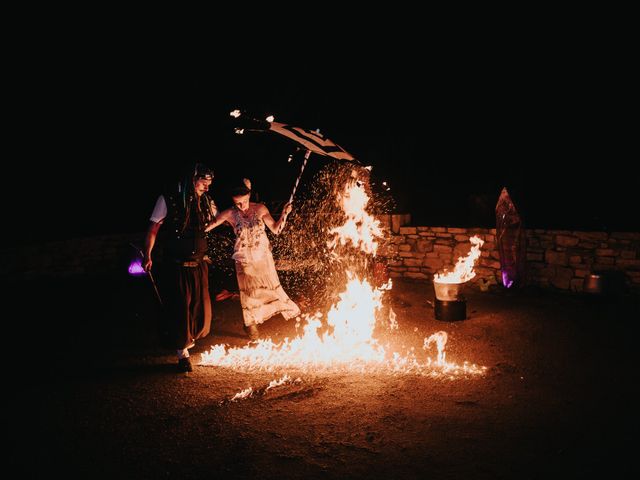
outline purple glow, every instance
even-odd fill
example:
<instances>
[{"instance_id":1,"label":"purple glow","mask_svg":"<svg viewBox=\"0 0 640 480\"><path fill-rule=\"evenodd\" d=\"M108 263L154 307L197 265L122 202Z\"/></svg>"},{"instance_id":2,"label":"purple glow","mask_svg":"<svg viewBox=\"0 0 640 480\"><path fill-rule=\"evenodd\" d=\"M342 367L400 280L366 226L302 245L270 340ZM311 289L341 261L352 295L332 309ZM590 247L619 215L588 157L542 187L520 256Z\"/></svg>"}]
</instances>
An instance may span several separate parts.
<instances>
[{"instance_id":1,"label":"purple glow","mask_svg":"<svg viewBox=\"0 0 640 480\"><path fill-rule=\"evenodd\" d=\"M514 281L509 278L508 272L503 270L501 273L502 273L502 280L503 284L506 288L510 288L513 285Z\"/></svg>"},{"instance_id":2,"label":"purple glow","mask_svg":"<svg viewBox=\"0 0 640 480\"><path fill-rule=\"evenodd\" d=\"M143 268L141 264L141 259L137 258L133 260L132 261L128 267L128 271L130 275L137 276L145 275L146 273Z\"/></svg>"}]
</instances>

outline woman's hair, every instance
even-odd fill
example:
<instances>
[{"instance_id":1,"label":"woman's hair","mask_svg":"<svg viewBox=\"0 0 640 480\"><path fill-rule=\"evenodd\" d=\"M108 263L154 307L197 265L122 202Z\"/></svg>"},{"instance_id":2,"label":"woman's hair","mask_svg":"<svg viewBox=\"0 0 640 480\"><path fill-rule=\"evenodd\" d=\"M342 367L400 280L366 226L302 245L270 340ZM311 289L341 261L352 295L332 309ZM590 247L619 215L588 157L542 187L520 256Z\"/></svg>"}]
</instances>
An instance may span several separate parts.
<instances>
[{"instance_id":1,"label":"woman's hair","mask_svg":"<svg viewBox=\"0 0 640 480\"><path fill-rule=\"evenodd\" d=\"M231 196L242 196L251 193L251 184L250 180L246 178L242 178L238 183L230 188L230 192Z\"/></svg>"}]
</instances>

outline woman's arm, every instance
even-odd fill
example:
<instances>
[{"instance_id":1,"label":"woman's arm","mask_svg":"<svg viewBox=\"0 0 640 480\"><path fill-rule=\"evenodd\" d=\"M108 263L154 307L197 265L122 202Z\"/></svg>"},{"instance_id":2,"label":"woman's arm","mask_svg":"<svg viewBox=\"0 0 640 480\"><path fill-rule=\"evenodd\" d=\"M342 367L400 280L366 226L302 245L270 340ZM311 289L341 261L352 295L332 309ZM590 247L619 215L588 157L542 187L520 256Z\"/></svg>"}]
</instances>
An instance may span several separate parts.
<instances>
[{"instance_id":1,"label":"woman's arm","mask_svg":"<svg viewBox=\"0 0 640 480\"><path fill-rule=\"evenodd\" d=\"M212 223L211 223L204 229L205 233L210 231L224 223L226 221L227 221L232 224L230 212L230 209L227 209L219 214Z\"/></svg>"},{"instance_id":2,"label":"woman's arm","mask_svg":"<svg viewBox=\"0 0 640 480\"><path fill-rule=\"evenodd\" d=\"M292 211L292 207L291 203L287 203L284 207L281 215L278 221L276 222L271 215L267 207L263 205L259 206L261 210L259 212L265 224L273 233L277 235L281 233L284 228L288 214Z\"/></svg>"}]
</instances>

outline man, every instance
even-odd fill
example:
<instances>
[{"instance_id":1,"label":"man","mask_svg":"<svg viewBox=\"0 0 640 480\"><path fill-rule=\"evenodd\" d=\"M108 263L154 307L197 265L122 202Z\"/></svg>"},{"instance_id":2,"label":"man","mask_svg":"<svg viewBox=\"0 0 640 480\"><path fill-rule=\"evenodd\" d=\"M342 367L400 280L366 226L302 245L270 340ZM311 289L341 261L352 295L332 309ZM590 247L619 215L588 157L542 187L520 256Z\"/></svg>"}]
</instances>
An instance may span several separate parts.
<instances>
[{"instance_id":1,"label":"man","mask_svg":"<svg viewBox=\"0 0 640 480\"><path fill-rule=\"evenodd\" d=\"M201 164L196 164L176 190L159 196L150 218L151 222L146 236L144 266L145 271L150 271L153 265L152 252L161 226L166 225L165 229L163 281L165 288L163 292L163 301L165 322L176 348L178 359L178 371L189 372L193 370L188 350L195 345L195 341L208 335L210 329L212 313L208 281L208 264L205 258L207 243L205 236L205 227L215 219L216 211L215 203L207 194L213 179L213 172L207 167Z\"/></svg>"}]
</instances>

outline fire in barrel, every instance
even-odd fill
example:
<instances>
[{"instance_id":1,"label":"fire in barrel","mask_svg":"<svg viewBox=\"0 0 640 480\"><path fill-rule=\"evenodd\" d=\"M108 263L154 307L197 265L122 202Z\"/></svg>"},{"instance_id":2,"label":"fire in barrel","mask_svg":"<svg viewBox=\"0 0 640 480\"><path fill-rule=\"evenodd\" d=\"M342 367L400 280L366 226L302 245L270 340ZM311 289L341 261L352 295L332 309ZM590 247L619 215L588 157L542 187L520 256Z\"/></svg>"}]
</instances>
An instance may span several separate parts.
<instances>
[{"instance_id":1,"label":"fire in barrel","mask_svg":"<svg viewBox=\"0 0 640 480\"><path fill-rule=\"evenodd\" d=\"M466 257L459 257L457 262L453 270L449 272L446 270L442 273L435 273L433 282L435 293L435 316L437 320L449 321L464 320L466 317L466 301L462 293L465 284L476 276L474 269L475 264L480 255L480 248L485 242L477 236L474 236L469 238L472 246Z\"/></svg>"}]
</instances>

